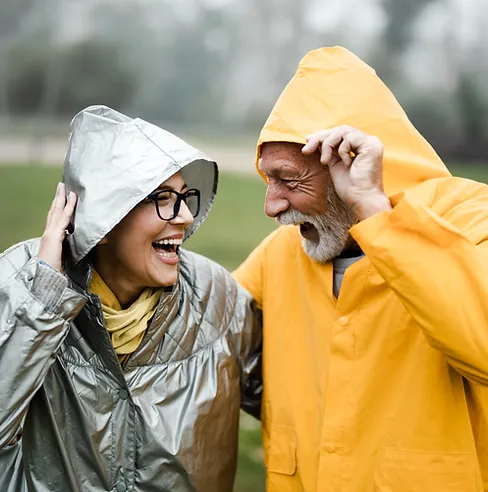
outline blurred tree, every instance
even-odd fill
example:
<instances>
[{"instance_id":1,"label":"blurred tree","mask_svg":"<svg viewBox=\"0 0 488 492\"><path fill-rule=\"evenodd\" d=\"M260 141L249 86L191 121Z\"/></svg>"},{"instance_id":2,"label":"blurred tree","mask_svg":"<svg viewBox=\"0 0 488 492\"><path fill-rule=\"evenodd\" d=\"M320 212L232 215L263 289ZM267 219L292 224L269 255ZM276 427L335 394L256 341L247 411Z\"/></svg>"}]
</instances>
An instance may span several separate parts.
<instances>
[{"instance_id":1,"label":"blurred tree","mask_svg":"<svg viewBox=\"0 0 488 492\"><path fill-rule=\"evenodd\" d=\"M400 71L403 54L411 42L412 30L415 22L429 4L439 0L380 0L387 18L386 25L383 37L384 41L375 56L374 64L378 72L387 83L396 81L401 75Z\"/></svg>"},{"instance_id":2,"label":"blurred tree","mask_svg":"<svg viewBox=\"0 0 488 492\"><path fill-rule=\"evenodd\" d=\"M276 91L282 89L284 82L290 78L296 68L297 61L304 55L302 42L306 31L305 26L305 16L311 0L271 0L265 1L253 0L250 4L250 14L254 28L252 32L255 38L256 49L256 61L262 61L265 74L267 90L271 91L273 97L277 96ZM261 56L257 56L259 51Z\"/></svg>"},{"instance_id":3,"label":"blurred tree","mask_svg":"<svg viewBox=\"0 0 488 492\"><path fill-rule=\"evenodd\" d=\"M431 91L422 91L422 92L410 90L403 103L408 115L412 122L419 131L429 142L435 149L442 158L449 158L458 144L461 138L461 125L457 113L455 101L451 94L447 92Z\"/></svg>"},{"instance_id":4,"label":"blurred tree","mask_svg":"<svg viewBox=\"0 0 488 492\"><path fill-rule=\"evenodd\" d=\"M377 53L375 65L380 75L388 82L400 99L406 98L405 106L413 122L441 156L448 159L484 161L488 145L488 103L485 83L476 84L476 77L481 76L483 68L482 60L486 59L486 44L483 50L481 37L476 40L476 22L470 21L471 32L469 36L462 32L467 20L463 19L464 9L462 3L446 0L381 0L388 19L384 36L384 43ZM415 22L427 7L437 2L436 9L430 11L430 19L439 19L437 34L432 37L430 43L413 42L413 50L423 49L432 57L437 54L437 58L432 60L432 70L438 69L439 81L429 89L425 89L421 93L413 87L401 65L403 55L412 44L413 29ZM429 29L430 25L424 23L423 29ZM478 16L482 21L485 16Z\"/></svg>"},{"instance_id":5,"label":"blurred tree","mask_svg":"<svg viewBox=\"0 0 488 492\"><path fill-rule=\"evenodd\" d=\"M131 68L124 65L121 61L118 49L114 46L93 41L85 41L70 46L63 50L62 54L63 60L63 75L58 109L58 113L69 115L78 111L91 104L105 104L116 109L123 109L130 105L136 85L136 79L135 74Z\"/></svg>"},{"instance_id":6,"label":"blurred tree","mask_svg":"<svg viewBox=\"0 0 488 492\"><path fill-rule=\"evenodd\" d=\"M410 118L421 134L425 136L442 158L459 162L470 161L480 163L486 162L486 149L488 149L488 100L482 89L482 84L476 84L476 78L472 70L459 73L457 88L455 92L445 91L411 91L403 102Z\"/></svg>"},{"instance_id":7,"label":"blurred tree","mask_svg":"<svg viewBox=\"0 0 488 492\"><path fill-rule=\"evenodd\" d=\"M19 29L22 23L24 22L31 12L36 3L36 0L3 0L0 4L0 34L2 39L15 38L19 33Z\"/></svg>"},{"instance_id":8,"label":"blurred tree","mask_svg":"<svg viewBox=\"0 0 488 492\"><path fill-rule=\"evenodd\" d=\"M235 124L245 124L250 128L259 128L263 123L271 107L286 83L295 71L298 62L307 51L323 44L323 32L319 35L307 27L306 20L309 9L317 0L258 0L242 1L236 3L241 7L234 9L238 21L236 31L240 37L232 57L229 61L229 74L226 92L225 119Z\"/></svg>"},{"instance_id":9,"label":"blurred tree","mask_svg":"<svg viewBox=\"0 0 488 492\"><path fill-rule=\"evenodd\" d=\"M231 47L234 41L234 26L228 17L226 8L212 9L202 1L186 0L176 5L169 0L140 2L136 0L119 8L114 12L109 0L105 0L92 11L92 39L105 40L118 47L119 54L124 63L135 68L138 78L138 83L131 108L131 112L144 115L149 119L187 125L198 124L208 125L220 121L223 95L225 88L229 61L232 57Z\"/></svg>"},{"instance_id":10,"label":"blurred tree","mask_svg":"<svg viewBox=\"0 0 488 492\"><path fill-rule=\"evenodd\" d=\"M5 78L8 100L7 104L12 113L17 114L34 114L38 111L42 97L44 86L44 81L46 69L51 54L42 46L23 43L11 47L7 54L7 63L9 67L9 71Z\"/></svg>"},{"instance_id":11,"label":"blurred tree","mask_svg":"<svg viewBox=\"0 0 488 492\"><path fill-rule=\"evenodd\" d=\"M8 62L8 52L12 44L17 40L21 30L20 28L22 24L30 14L37 0L2 0L0 3L0 111L5 120L9 118L10 112L8 104L7 83L7 75L10 69Z\"/></svg>"},{"instance_id":12,"label":"blurred tree","mask_svg":"<svg viewBox=\"0 0 488 492\"><path fill-rule=\"evenodd\" d=\"M401 55L410 44L412 27L415 21L426 7L437 0L382 0L383 7L387 16L387 22L384 36L384 40L388 47L388 51L394 56Z\"/></svg>"},{"instance_id":13,"label":"blurred tree","mask_svg":"<svg viewBox=\"0 0 488 492\"><path fill-rule=\"evenodd\" d=\"M117 108L124 108L130 104L136 83L133 71L122 65L118 57L117 49L112 46L96 42L87 41L56 48L37 47L30 44L19 45L11 49L9 56L10 71L7 78L9 105L13 112L26 115L31 115L39 112L45 102L45 84L48 79L47 72L54 66L51 60L56 59L62 74L59 78L57 94L53 108L53 114L62 115L72 115L87 105L101 103L107 104Z\"/></svg>"},{"instance_id":14,"label":"blurred tree","mask_svg":"<svg viewBox=\"0 0 488 492\"><path fill-rule=\"evenodd\" d=\"M475 82L473 74L467 71L460 76L456 93L457 109L458 118L461 125L461 138L453 151L453 157L458 159L469 160L486 161L487 157L488 141L488 103L486 97L483 97L479 87Z\"/></svg>"},{"instance_id":15,"label":"blurred tree","mask_svg":"<svg viewBox=\"0 0 488 492\"><path fill-rule=\"evenodd\" d=\"M175 123L215 123L220 119L222 104L222 93L225 88L225 74L224 65L226 56L222 56L219 46L221 44L225 46L227 33L225 27L225 19L219 10L202 9L194 22L186 24L180 24L174 32L171 45L159 54L158 61L165 70L160 85L158 114L154 117L171 121Z\"/></svg>"}]
</instances>

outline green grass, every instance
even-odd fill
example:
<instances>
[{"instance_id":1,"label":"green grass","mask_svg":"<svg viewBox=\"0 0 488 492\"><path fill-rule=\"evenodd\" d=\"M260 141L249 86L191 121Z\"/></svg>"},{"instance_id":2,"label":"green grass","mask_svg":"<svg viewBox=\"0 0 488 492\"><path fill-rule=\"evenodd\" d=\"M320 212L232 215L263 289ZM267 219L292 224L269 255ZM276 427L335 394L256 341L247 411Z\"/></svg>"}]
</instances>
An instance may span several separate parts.
<instances>
[{"instance_id":1,"label":"green grass","mask_svg":"<svg viewBox=\"0 0 488 492\"><path fill-rule=\"evenodd\" d=\"M61 176L60 169L29 166L17 167L13 166L5 167L0 165L0 250L4 250L10 245L28 238L42 235L46 215L53 197L56 185Z\"/></svg>"},{"instance_id":2,"label":"green grass","mask_svg":"<svg viewBox=\"0 0 488 492\"><path fill-rule=\"evenodd\" d=\"M186 243L186 247L209 257L231 269L239 265L249 253L275 226L273 221L265 217L263 213L264 185L259 179L238 177L221 173L218 195L211 213L196 235ZM0 166L0 252L16 242L42 234L46 215L53 197L56 185L61 177L61 170L57 168L34 166ZM243 416L239 442L239 461L235 492L264 491L264 468L262 462L261 439L258 423L250 417Z\"/></svg>"}]
</instances>

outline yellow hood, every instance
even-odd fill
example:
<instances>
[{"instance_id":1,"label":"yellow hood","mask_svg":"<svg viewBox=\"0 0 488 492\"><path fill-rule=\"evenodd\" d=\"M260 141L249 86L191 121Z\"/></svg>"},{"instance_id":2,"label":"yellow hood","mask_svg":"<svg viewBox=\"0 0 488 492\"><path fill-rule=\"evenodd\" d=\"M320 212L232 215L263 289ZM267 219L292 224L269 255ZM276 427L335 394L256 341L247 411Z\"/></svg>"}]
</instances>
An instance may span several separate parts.
<instances>
[{"instance_id":1,"label":"yellow hood","mask_svg":"<svg viewBox=\"0 0 488 492\"><path fill-rule=\"evenodd\" d=\"M260 134L257 147L256 166L259 159L261 145L266 142L284 141L305 144L307 135L318 130L331 128L340 125L350 125L379 138L384 146L384 184L386 193L390 196L432 178L450 176L449 172L435 151L414 127L393 95L376 74L374 70L349 51L340 47L318 49L310 52L301 60L296 73L284 90L273 109Z\"/></svg>"}]
</instances>

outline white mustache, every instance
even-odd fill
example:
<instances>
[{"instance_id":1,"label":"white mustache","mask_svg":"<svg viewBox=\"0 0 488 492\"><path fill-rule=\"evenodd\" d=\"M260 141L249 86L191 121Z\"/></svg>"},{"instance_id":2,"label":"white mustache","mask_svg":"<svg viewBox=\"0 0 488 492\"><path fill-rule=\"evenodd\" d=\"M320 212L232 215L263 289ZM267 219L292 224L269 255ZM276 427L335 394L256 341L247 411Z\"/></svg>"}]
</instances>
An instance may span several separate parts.
<instances>
[{"instance_id":1,"label":"white mustache","mask_svg":"<svg viewBox=\"0 0 488 492\"><path fill-rule=\"evenodd\" d=\"M302 213L295 209L291 208L290 209L280 213L276 219L279 224L284 225L299 225L305 222L314 223L314 217Z\"/></svg>"}]
</instances>

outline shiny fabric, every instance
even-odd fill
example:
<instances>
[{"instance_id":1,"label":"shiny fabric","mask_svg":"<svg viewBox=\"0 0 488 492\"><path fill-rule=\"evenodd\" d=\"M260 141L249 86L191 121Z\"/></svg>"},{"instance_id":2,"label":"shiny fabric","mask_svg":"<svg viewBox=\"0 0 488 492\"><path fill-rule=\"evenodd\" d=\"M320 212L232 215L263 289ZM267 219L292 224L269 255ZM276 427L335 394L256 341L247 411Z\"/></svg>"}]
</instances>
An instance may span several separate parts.
<instances>
[{"instance_id":1,"label":"shiny fabric","mask_svg":"<svg viewBox=\"0 0 488 492\"><path fill-rule=\"evenodd\" d=\"M347 123L379 137L385 145L385 185L394 210L380 213L354 226L350 232L366 255L347 269L338 300L333 295L333 264L315 264L303 251L297 226L283 226L266 238L234 274L263 308L264 330L263 374L263 435L268 492L479 492L488 489L488 186L463 179L450 177L440 159L413 127L393 97L371 69L346 50L335 48L314 51L307 55L274 108L260 136L260 142L286 140L302 143L311 131Z\"/></svg>"},{"instance_id":2,"label":"shiny fabric","mask_svg":"<svg viewBox=\"0 0 488 492\"><path fill-rule=\"evenodd\" d=\"M173 173L188 166L187 178L207 196L202 217L208 213L216 187L216 165L186 144L156 127L149 127L151 138L142 138L133 123L107 107L91 107L75 118L64 178L80 196L70 247L72 254L66 257L66 276L36 258L39 240L30 240L9 248L0 258L0 492L172 491L231 492L235 475L240 405L259 415L259 377L251 378L259 368L261 334L259 313L253 309L253 300L222 267L199 255L182 250L178 284L164 290L154 316L138 349L121 366L104 325L100 298L88 291L91 275L89 250L131 207Z\"/></svg>"}]
</instances>

